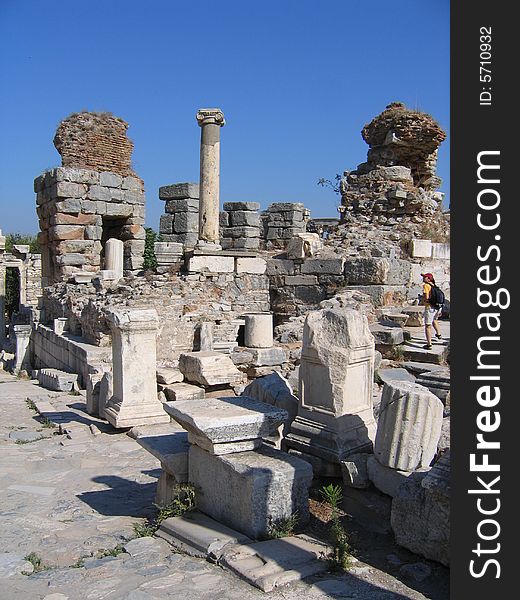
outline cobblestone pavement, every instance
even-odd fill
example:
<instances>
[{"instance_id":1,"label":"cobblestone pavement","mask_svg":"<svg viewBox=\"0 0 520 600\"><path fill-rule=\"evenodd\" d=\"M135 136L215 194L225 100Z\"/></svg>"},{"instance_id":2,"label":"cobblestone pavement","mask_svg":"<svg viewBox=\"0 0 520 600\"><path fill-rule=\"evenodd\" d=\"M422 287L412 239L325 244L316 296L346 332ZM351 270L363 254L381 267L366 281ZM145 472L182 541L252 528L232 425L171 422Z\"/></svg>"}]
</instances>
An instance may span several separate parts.
<instances>
[{"instance_id":1,"label":"cobblestone pavement","mask_svg":"<svg viewBox=\"0 0 520 600\"><path fill-rule=\"evenodd\" d=\"M156 481L159 475L159 463L123 432L119 432L84 413L84 397L50 392L41 388L34 382L20 380L0 370L0 600L157 600L165 598L203 600L246 600L260 598L295 600L315 600L329 598L352 598L372 600L443 598L438 595L426 595L411 588L422 589L418 579L411 578L409 584L359 560L349 574L340 576L330 574L279 588L269 594L259 591L218 566L174 552L166 542L155 538L139 538L128 543L135 535L133 525L152 515ZM26 401L28 396L45 396L70 421L71 437L63 435L43 421Z\"/></svg>"}]
</instances>

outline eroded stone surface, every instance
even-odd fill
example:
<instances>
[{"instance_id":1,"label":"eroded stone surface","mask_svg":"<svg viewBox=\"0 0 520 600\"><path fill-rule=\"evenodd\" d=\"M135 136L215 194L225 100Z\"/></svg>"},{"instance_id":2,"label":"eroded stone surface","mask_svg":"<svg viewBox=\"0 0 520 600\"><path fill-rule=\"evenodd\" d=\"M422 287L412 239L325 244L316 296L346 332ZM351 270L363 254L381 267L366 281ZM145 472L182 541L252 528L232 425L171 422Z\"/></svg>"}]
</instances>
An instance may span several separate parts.
<instances>
[{"instance_id":1,"label":"eroded stone surface","mask_svg":"<svg viewBox=\"0 0 520 600\"><path fill-rule=\"evenodd\" d=\"M165 405L165 409L184 429L198 437L204 438L213 444L236 442L255 439L270 435L274 431L287 419L288 415L285 410L245 396L235 397L207 398L203 401L182 401Z\"/></svg>"},{"instance_id":2,"label":"eroded stone surface","mask_svg":"<svg viewBox=\"0 0 520 600\"><path fill-rule=\"evenodd\" d=\"M413 383L392 381L384 385L374 450L374 454L378 461L384 466L404 471L412 471L419 467L425 468L429 466L436 452L441 430L443 415L443 406L441 401L426 388Z\"/></svg>"}]
</instances>

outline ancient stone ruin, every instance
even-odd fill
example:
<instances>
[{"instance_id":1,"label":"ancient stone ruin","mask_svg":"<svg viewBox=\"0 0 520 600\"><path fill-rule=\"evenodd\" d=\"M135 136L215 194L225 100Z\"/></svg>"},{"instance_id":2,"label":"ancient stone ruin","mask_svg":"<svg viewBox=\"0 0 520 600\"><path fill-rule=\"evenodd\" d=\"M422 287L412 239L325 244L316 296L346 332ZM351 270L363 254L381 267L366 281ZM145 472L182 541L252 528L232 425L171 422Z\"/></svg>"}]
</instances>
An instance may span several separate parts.
<instances>
[{"instance_id":1,"label":"ancient stone ruin","mask_svg":"<svg viewBox=\"0 0 520 600\"><path fill-rule=\"evenodd\" d=\"M156 534L177 548L217 561L262 589L327 570L322 541L296 534L284 539L300 566L273 559L282 546L261 539L272 534L272 526L297 516L303 533L309 518L309 495L324 477L332 477L343 490L345 511L396 536L397 543L432 560L448 565L449 510L449 321L441 321L443 337L432 349L423 349L423 307L418 304L422 272L432 272L446 294L445 317L449 317L449 219L443 208L436 168L437 149L446 136L432 117L393 103L361 131L370 148L366 162L346 174L341 185L341 218L327 220L327 232L300 202L273 202L264 211L256 201L220 202L220 135L226 119L219 108L201 108L195 116L200 129L200 182L176 182L159 188L159 199L165 203L154 248L157 266L144 271L145 229L144 183L131 169L132 144L126 136L127 122L106 113L77 113L60 123L54 140L63 164L35 178L41 259L20 246L5 254L0 235L0 309L6 269L19 269L20 297L8 330L3 309L0 318L1 367L30 376L55 394L78 393L86 415L115 435L127 433L161 465L155 502L166 505L177 499L182 486L194 486L198 508L191 525L179 516L165 520ZM53 415L54 396L34 403L45 415ZM439 515L431 536L432 515ZM264 571L251 565L271 565Z\"/></svg>"}]
</instances>

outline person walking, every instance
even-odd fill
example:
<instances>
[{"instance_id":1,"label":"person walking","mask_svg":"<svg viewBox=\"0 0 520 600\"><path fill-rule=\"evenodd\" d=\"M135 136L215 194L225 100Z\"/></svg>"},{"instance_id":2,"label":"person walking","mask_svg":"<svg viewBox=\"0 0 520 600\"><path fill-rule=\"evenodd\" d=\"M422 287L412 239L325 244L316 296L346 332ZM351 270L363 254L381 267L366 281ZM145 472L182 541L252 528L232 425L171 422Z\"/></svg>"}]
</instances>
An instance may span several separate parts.
<instances>
[{"instance_id":1,"label":"person walking","mask_svg":"<svg viewBox=\"0 0 520 600\"><path fill-rule=\"evenodd\" d=\"M429 350L432 348L432 326L435 331L436 338L441 340L442 336L438 326L437 320L442 311L442 304L439 304L434 289L436 286L434 276L430 273L421 274L423 281L423 287L422 302L425 308L424 311L425 333L427 344L422 348Z\"/></svg>"}]
</instances>

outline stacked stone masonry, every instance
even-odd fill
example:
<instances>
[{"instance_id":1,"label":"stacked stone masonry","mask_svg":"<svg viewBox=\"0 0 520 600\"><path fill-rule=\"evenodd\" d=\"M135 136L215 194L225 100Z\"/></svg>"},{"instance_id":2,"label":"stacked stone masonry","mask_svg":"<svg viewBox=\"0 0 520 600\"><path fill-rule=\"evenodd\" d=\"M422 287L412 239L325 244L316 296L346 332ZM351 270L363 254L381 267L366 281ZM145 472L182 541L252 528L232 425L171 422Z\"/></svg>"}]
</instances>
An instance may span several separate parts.
<instances>
[{"instance_id":1,"label":"stacked stone masonry","mask_svg":"<svg viewBox=\"0 0 520 600\"><path fill-rule=\"evenodd\" d=\"M255 202L226 202L223 206L224 210L220 212L220 224L221 244L223 249L252 250L258 250L260 247L260 216L259 212L260 204Z\"/></svg>"},{"instance_id":2,"label":"stacked stone masonry","mask_svg":"<svg viewBox=\"0 0 520 600\"><path fill-rule=\"evenodd\" d=\"M34 188L36 193L37 209L40 225L39 243L42 250L42 274L44 287L58 281L66 279L77 273L98 273L103 267L102 261L105 243L110 237L124 241L124 273L138 272L142 268L145 240L144 219L145 215L143 182L135 176L122 176L113 172L104 172L75 168L59 167L48 171L35 179Z\"/></svg>"},{"instance_id":3,"label":"stacked stone masonry","mask_svg":"<svg viewBox=\"0 0 520 600\"><path fill-rule=\"evenodd\" d=\"M159 233L163 242L168 242L181 243L186 249L193 248L196 244L198 239L199 221L199 185L196 183L188 183L177 183L165 186L159 187L159 198L165 202L165 212L160 218L160 222Z\"/></svg>"},{"instance_id":4,"label":"stacked stone masonry","mask_svg":"<svg viewBox=\"0 0 520 600\"><path fill-rule=\"evenodd\" d=\"M297 203L283 202L281 203L273 203L261 215L263 231L263 236L266 241L267 248L285 248L290 239L297 234L305 232L307 223L310 217L310 211L304 207L303 203Z\"/></svg>"}]
</instances>

